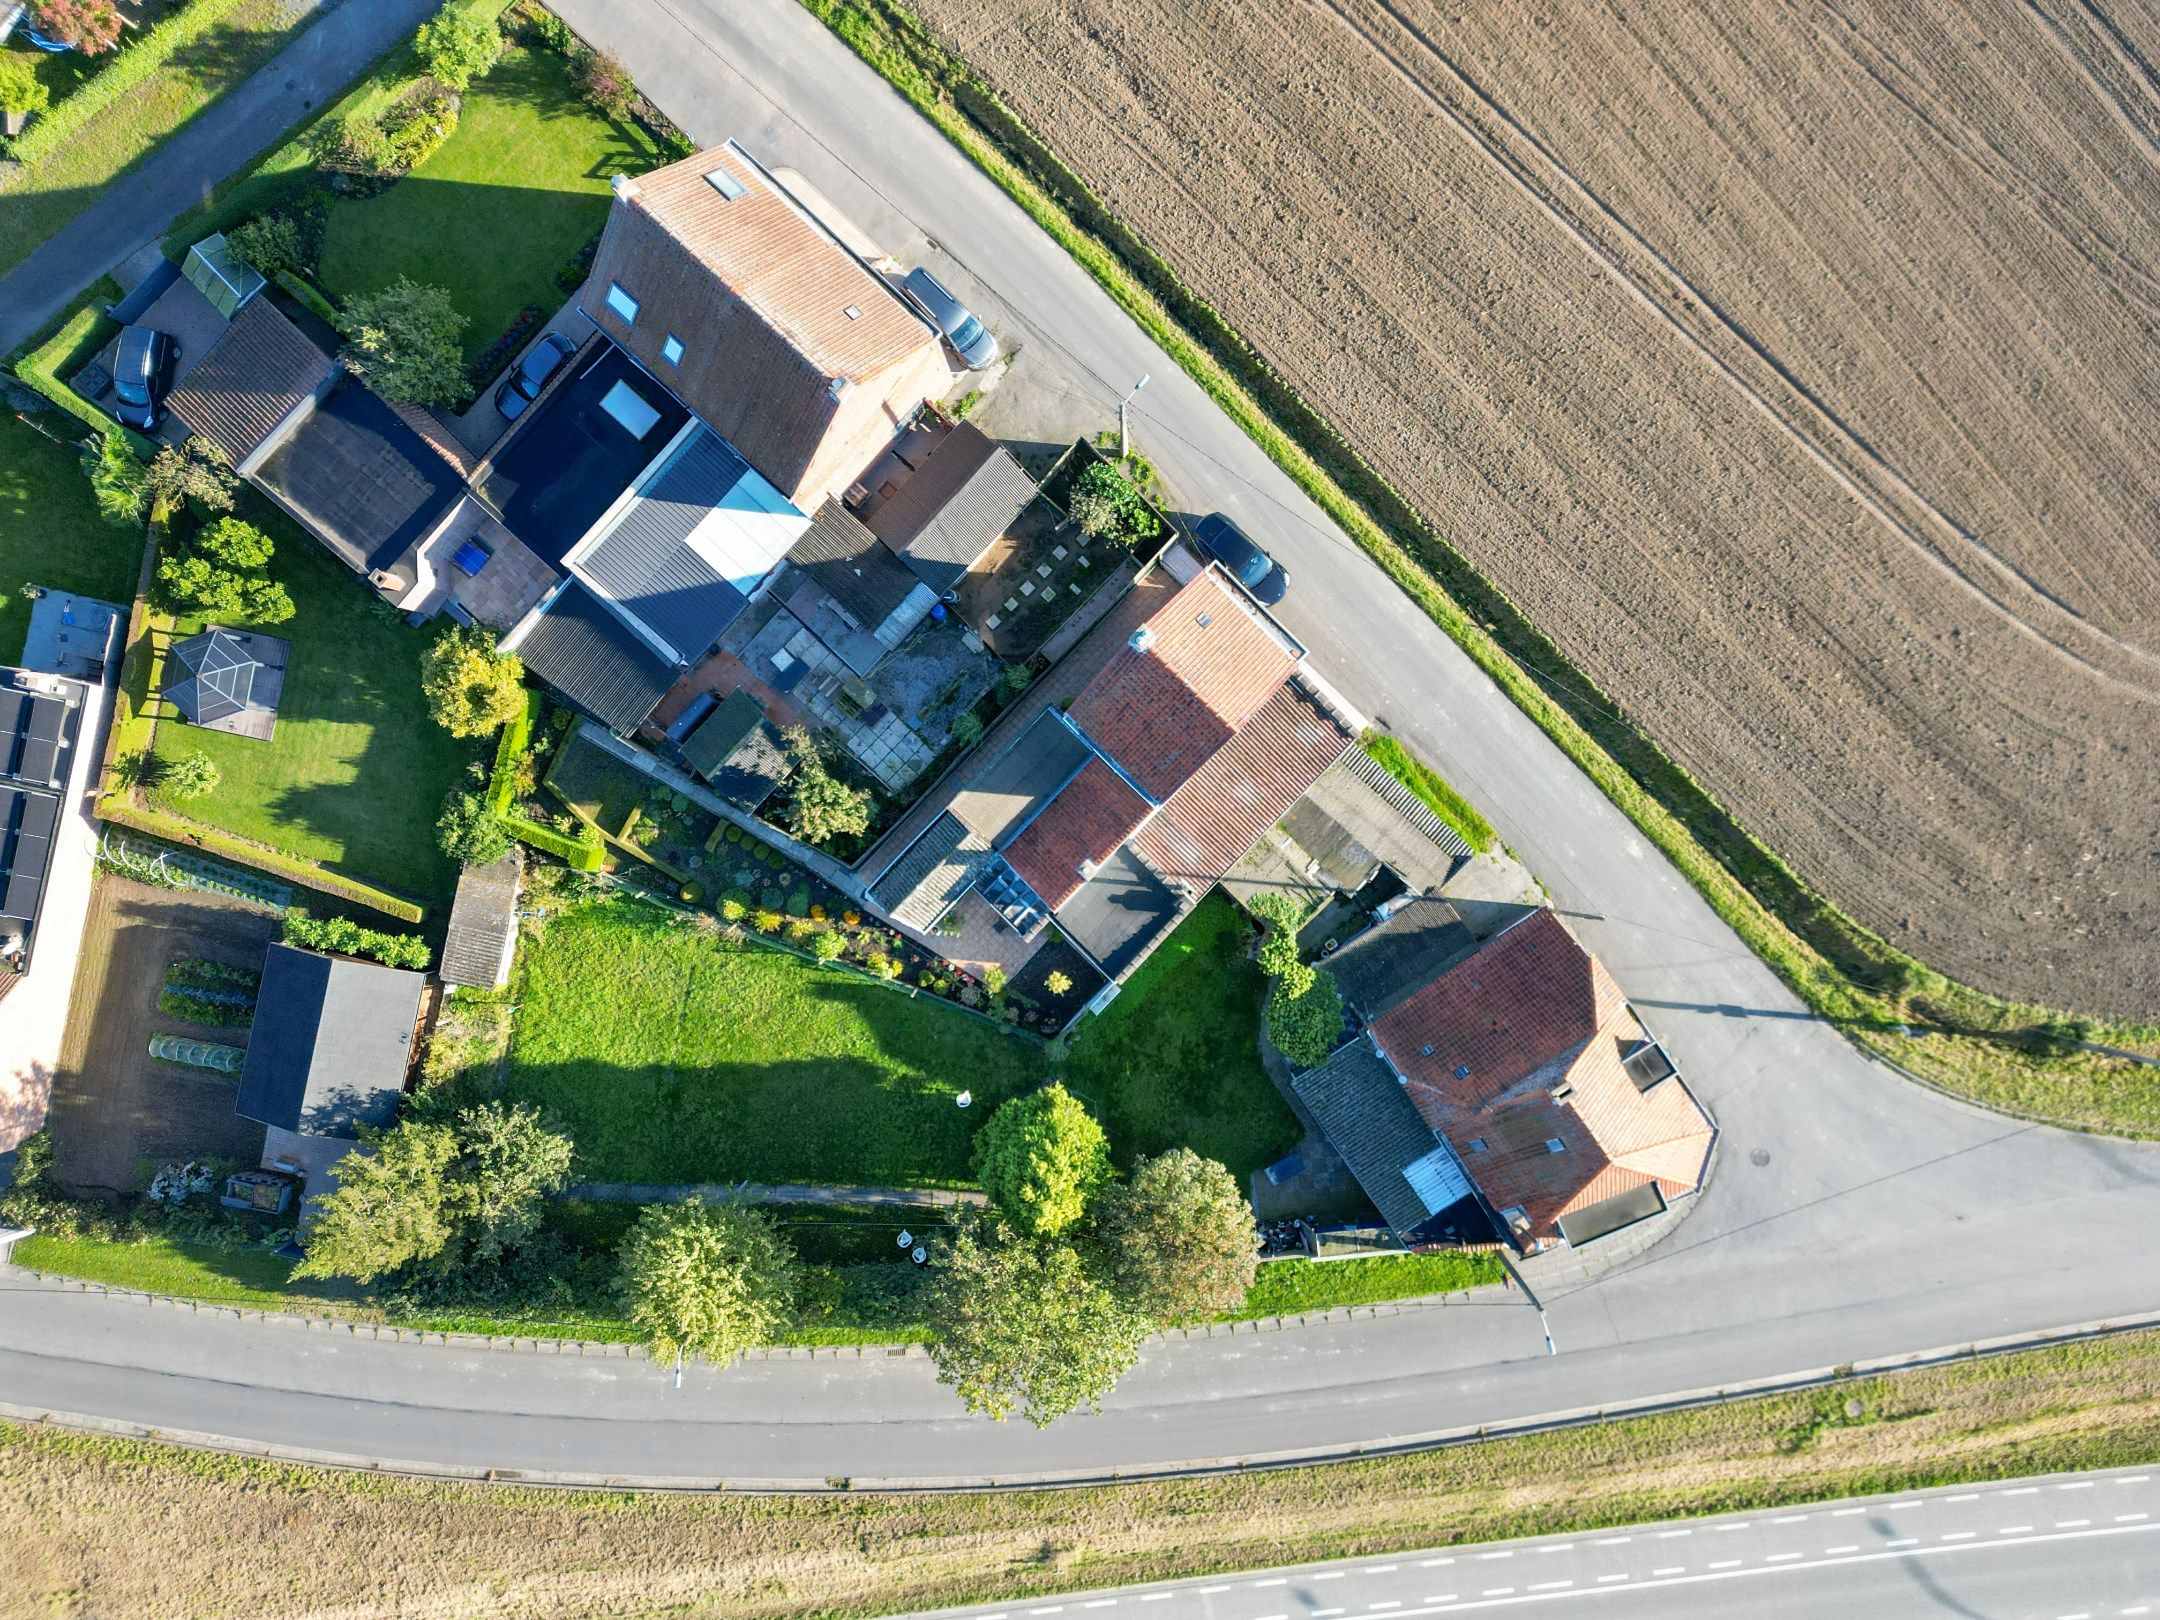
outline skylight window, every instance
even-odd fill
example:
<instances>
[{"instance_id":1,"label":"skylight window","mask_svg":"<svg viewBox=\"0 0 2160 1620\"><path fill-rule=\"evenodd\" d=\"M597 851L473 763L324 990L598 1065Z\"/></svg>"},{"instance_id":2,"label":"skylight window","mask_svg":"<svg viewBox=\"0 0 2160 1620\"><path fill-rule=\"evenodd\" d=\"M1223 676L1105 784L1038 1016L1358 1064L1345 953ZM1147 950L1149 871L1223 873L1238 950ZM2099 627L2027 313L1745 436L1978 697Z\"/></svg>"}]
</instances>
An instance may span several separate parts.
<instances>
[{"instance_id":1,"label":"skylight window","mask_svg":"<svg viewBox=\"0 0 2160 1620\"><path fill-rule=\"evenodd\" d=\"M1555 1137L1546 1140L1544 1145L1548 1154L1558 1154L1566 1151L1566 1144L1562 1139Z\"/></svg>"},{"instance_id":2,"label":"skylight window","mask_svg":"<svg viewBox=\"0 0 2160 1620\"><path fill-rule=\"evenodd\" d=\"M606 297L607 307L628 325L634 325L639 311L639 302L618 283L611 282Z\"/></svg>"},{"instance_id":3,"label":"skylight window","mask_svg":"<svg viewBox=\"0 0 2160 1620\"><path fill-rule=\"evenodd\" d=\"M732 200L742 197L748 188L724 167L706 173L705 179L722 198Z\"/></svg>"},{"instance_id":4,"label":"skylight window","mask_svg":"<svg viewBox=\"0 0 2160 1620\"><path fill-rule=\"evenodd\" d=\"M858 306L850 305L845 307L844 312L846 318L851 321L860 319L862 312Z\"/></svg>"},{"instance_id":5,"label":"skylight window","mask_svg":"<svg viewBox=\"0 0 2160 1620\"><path fill-rule=\"evenodd\" d=\"M662 348L662 355L665 362L670 365L679 365L684 356L685 346L683 342L677 335L671 333L666 336Z\"/></svg>"}]
</instances>

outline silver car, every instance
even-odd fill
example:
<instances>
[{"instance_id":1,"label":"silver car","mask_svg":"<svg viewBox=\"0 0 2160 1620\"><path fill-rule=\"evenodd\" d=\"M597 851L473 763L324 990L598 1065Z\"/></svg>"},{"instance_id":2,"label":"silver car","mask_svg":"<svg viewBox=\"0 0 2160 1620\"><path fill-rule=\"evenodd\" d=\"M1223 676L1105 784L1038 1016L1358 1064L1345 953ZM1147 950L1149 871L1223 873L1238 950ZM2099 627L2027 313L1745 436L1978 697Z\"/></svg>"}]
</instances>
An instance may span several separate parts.
<instances>
[{"instance_id":1,"label":"silver car","mask_svg":"<svg viewBox=\"0 0 2160 1620\"><path fill-rule=\"evenodd\" d=\"M970 369L982 369L993 363L1000 353L999 343L977 317L925 269L917 268L908 272L903 281L904 290L925 312Z\"/></svg>"}]
</instances>

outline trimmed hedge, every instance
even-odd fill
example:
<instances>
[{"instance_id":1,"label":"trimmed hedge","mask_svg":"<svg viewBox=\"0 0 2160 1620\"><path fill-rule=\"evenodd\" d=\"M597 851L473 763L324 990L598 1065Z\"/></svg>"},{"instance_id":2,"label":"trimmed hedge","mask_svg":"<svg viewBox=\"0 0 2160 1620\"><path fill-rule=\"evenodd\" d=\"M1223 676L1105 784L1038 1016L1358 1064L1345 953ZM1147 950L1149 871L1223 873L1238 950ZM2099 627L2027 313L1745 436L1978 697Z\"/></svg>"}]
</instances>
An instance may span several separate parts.
<instances>
[{"instance_id":1,"label":"trimmed hedge","mask_svg":"<svg viewBox=\"0 0 2160 1620\"><path fill-rule=\"evenodd\" d=\"M584 838L571 837L511 811L515 796L515 766L528 749L545 701L539 692L527 688L524 708L502 728L486 800L488 808L516 840L564 861L575 870L589 872L600 870L605 860L604 846L589 828Z\"/></svg>"},{"instance_id":2,"label":"trimmed hedge","mask_svg":"<svg viewBox=\"0 0 2160 1620\"><path fill-rule=\"evenodd\" d=\"M10 157L29 166L61 149L89 123L146 82L184 48L190 46L240 7L244 0L193 0L192 4L140 34L118 51L111 62L33 123L10 144Z\"/></svg>"},{"instance_id":3,"label":"trimmed hedge","mask_svg":"<svg viewBox=\"0 0 2160 1620\"><path fill-rule=\"evenodd\" d=\"M314 891L338 897L408 922L419 923L425 915L422 906L362 883L333 874L311 864L180 817L132 803L119 794L109 794L97 804L99 818L147 833L172 844L200 849Z\"/></svg>"},{"instance_id":4,"label":"trimmed hedge","mask_svg":"<svg viewBox=\"0 0 2160 1620\"><path fill-rule=\"evenodd\" d=\"M61 370L72 371L103 342L98 328L108 320L102 309L88 302L67 317L52 337L20 358L14 367L20 380L67 413L100 432L119 432L145 463L157 452L156 444L93 407L62 380Z\"/></svg>"},{"instance_id":5,"label":"trimmed hedge","mask_svg":"<svg viewBox=\"0 0 2160 1620\"><path fill-rule=\"evenodd\" d=\"M344 917L316 918L298 908L286 912L282 925L283 943L300 948L370 958L389 967L425 971L432 964L432 952L420 935L391 933L369 929Z\"/></svg>"},{"instance_id":6,"label":"trimmed hedge","mask_svg":"<svg viewBox=\"0 0 2160 1620\"><path fill-rule=\"evenodd\" d=\"M334 328L338 325L338 312L325 295L305 278L289 270L280 270L274 278L276 284L326 323Z\"/></svg>"}]
</instances>

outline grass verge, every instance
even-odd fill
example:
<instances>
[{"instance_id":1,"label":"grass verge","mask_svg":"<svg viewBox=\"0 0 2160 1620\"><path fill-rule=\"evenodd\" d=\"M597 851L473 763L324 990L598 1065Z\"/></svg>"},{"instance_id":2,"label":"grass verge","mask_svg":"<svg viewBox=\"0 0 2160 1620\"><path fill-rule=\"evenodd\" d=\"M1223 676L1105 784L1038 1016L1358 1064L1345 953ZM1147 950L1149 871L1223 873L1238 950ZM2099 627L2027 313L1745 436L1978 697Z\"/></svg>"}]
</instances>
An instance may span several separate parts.
<instances>
[{"instance_id":1,"label":"grass verge","mask_svg":"<svg viewBox=\"0 0 2160 1620\"><path fill-rule=\"evenodd\" d=\"M1706 790L1643 733L1392 487L1375 474L1214 309L1199 297L972 73L893 0L801 0L1029 214L1215 401L1553 740L1683 873L1726 922L1814 1011L1870 1051L1923 1080L2007 1113L2087 1130L2160 1138L2160 1089L2138 1065L2082 1047L2081 1041L2160 1052L2160 1026L2093 1023L2041 1007L2011 1003L1950 979L1889 945L1810 890L1776 855L1740 827Z\"/></svg>"},{"instance_id":2,"label":"grass verge","mask_svg":"<svg viewBox=\"0 0 2160 1620\"><path fill-rule=\"evenodd\" d=\"M2036 1473L2143 1464L2160 1457L2160 1335L2140 1334L1697 1410L1408 1456L1214 1479L974 1496L666 1497L413 1482L17 1426L0 1426L0 1507L15 1530L0 1570L0 1612L43 1612L59 1592L106 1612L220 1615L345 1611L365 1591L372 1612L585 1615L662 1612L732 1617L869 1616L1125 1583L1742 1510Z\"/></svg>"},{"instance_id":3,"label":"grass verge","mask_svg":"<svg viewBox=\"0 0 2160 1620\"><path fill-rule=\"evenodd\" d=\"M20 662L30 609L21 589L32 584L87 595L123 606L132 599L143 543L140 526L116 527L101 521L72 447L52 441L39 426L70 439L80 432L71 419L48 415L36 426L11 414L0 415L0 665Z\"/></svg>"},{"instance_id":4,"label":"grass verge","mask_svg":"<svg viewBox=\"0 0 2160 1620\"><path fill-rule=\"evenodd\" d=\"M1490 850L1497 840L1495 832L1480 813L1441 774L1415 757L1396 737L1380 733L1369 733L1362 741L1363 751L1451 827L1479 854Z\"/></svg>"}]
</instances>

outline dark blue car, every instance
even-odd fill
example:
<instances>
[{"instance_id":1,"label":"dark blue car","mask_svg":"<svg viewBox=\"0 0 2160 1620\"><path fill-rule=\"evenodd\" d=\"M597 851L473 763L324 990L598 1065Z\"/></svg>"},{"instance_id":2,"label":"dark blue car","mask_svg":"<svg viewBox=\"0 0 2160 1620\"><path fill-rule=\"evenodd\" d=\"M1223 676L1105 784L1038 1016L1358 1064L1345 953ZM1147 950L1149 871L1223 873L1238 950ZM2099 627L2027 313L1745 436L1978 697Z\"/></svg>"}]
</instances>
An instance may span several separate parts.
<instances>
[{"instance_id":1,"label":"dark blue car","mask_svg":"<svg viewBox=\"0 0 2160 1620\"><path fill-rule=\"evenodd\" d=\"M1287 573L1224 515L1216 512L1201 519L1194 527L1194 537L1207 554L1231 572L1255 599L1269 606L1279 603L1287 592Z\"/></svg>"}]
</instances>

